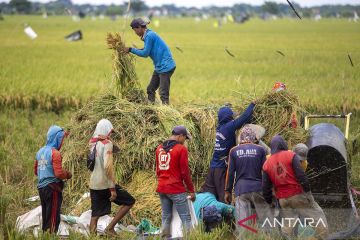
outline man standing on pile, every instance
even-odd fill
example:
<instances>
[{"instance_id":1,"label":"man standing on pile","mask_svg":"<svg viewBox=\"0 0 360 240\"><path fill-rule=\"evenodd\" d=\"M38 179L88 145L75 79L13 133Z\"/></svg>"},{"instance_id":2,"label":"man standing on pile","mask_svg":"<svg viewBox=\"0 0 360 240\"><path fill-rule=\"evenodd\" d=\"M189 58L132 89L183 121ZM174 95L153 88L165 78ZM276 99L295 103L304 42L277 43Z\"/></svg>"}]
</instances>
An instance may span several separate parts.
<instances>
[{"instance_id":1,"label":"man standing on pile","mask_svg":"<svg viewBox=\"0 0 360 240\"><path fill-rule=\"evenodd\" d=\"M166 239L171 238L170 226L172 219L172 207L175 206L186 232L191 229L191 219L188 202L187 200L188 192L192 201L195 201L195 195L188 162L188 151L184 144L187 139L191 140L191 135L184 126L176 126L172 131L172 136L167 140L158 146L156 152L156 173L158 185L156 190L160 197L162 212L162 226L161 237Z\"/></svg>"},{"instance_id":2,"label":"man standing on pile","mask_svg":"<svg viewBox=\"0 0 360 240\"><path fill-rule=\"evenodd\" d=\"M234 114L230 107L226 106L219 109L218 114L218 125L216 131L216 135L214 151L210 166L205 182L201 188L201 192L208 192L213 193L218 201L224 202L224 194L227 163L228 156L230 149L236 145L236 131L242 127L251 120L253 110L255 106L255 102L252 102L247 108L243 114L234 120Z\"/></svg>"},{"instance_id":3,"label":"man standing on pile","mask_svg":"<svg viewBox=\"0 0 360 240\"><path fill-rule=\"evenodd\" d=\"M67 134L61 127L54 125L49 128L47 135L47 140L46 145L39 150L36 155L36 160L34 166L34 172L38 179L38 184L37 186L41 202L42 212L42 230L57 234L60 222L60 213L62 202L62 192L64 185L63 180L70 179L72 176L71 172L65 171L62 167L62 159L60 151L63 141Z\"/></svg>"},{"instance_id":4,"label":"man standing on pile","mask_svg":"<svg viewBox=\"0 0 360 240\"><path fill-rule=\"evenodd\" d=\"M293 222L287 221L284 221L285 223L281 230L285 236L290 239L294 236L294 228L293 223L297 219L299 214L301 217L313 220L315 226L315 237L318 239L325 239L328 232L326 218L323 211L314 199L310 190L310 186L307 178L301 165L299 156L292 151L288 151L288 147L287 144L281 136L277 135L272 138L271 143L271 155L266 161L263 167L263 194L266 201L271 205L272 199L272 189L274 186L275 196L279 201L281 208L281 215L283 219L291 219Z\"/></svg>"},{"instance_id":5,"label":"man standing on pile","mask_svg":"<svg viewBox=\"0 0 360 240\"><path fill-rule=\"evenodd\" d=\"M117 223L125 216L135 203L135 199L125 190L115 183L113 160L113 153L114 145L109 136L113 133L113 126L110 121L106 119L102 119L97 124L94 134L90 141L90 151L96 151L94 168L91 174L89 187L90 187L91 208L92 212L91 214L90 229L91 232L96 234L97 230L97 222L100 217L111 213L111 201L118 205L123 205L116 214L115 216L105 230L105 234L112 235L116 235L114 228Z\"/></svg>"},{"instance_id":6,"label":"man standing on pile","mask_svg":"<svg viewBox=\"0 0 360 240\"><path fill-rule=\"evenodd\" d=\"M163 104L169 104L170 79L175 70L176 66L169 48L166 44L160 37L158 34L147 28L147 23L143 20L141 18L137 18L132 21L130 25L133 30L144 42L144 49L126 48L125 51L130 52L140 57L144 57L145 58L149 56L153 61L155 69L151 78L150 83L147 88L148 99L151 103L155 102L155 95L156 91L160 86L160 98Z\"/></svg>"},{"instance_id":7,"label":"man standing on pile","mask_svg":"<svg viewBox=\"0 0 360 240\"><path fill-rule=\"evenodd\" d=\"M229 160L226 178L225 193L225 201L227 204L231 204L231 197L233 188L234 188L236 197L235 204L235 217L237 222L250 216L251 214L251 205L255 206L256 213L261 227L267 218L270 222L273 219L269 204L265 200L262 194L262 169L263 165L266 160L266 152L263 147L253 143L257 140L255 132L249 127L245 127L241 130L240 137L240 144L230 150L229 156ZM268 233L270 232L270 227L266 226L262 229ZM240 226L236 223L237 234L240 234ZM235 179L235 186L234 183L234 177Z\"/></svg>"}]
</instances>

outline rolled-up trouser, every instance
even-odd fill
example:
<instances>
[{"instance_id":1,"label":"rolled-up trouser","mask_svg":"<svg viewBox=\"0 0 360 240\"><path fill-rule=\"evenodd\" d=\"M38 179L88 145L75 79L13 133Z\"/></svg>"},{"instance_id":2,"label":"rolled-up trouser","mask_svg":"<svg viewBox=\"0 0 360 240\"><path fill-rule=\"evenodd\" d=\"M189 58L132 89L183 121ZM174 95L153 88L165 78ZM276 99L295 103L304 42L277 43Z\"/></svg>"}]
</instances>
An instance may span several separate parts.
<instances>
[{"instance_id":1,"label":"rolled-up trouser","mask_svg":"<svg viewBox=\"0 0 360 240\"><path fill-rule=\"evenodd\" d=\"M320 206L315 201L311 193L302 193L291 197L282 199L278 199L281 207L281 214L282 218L297 219L299 216L306 219L306 218L313 223L315 231L315 237L318 239L325 239L328 234L328 226L326 218L324 213ZM283 233L286 237L290 238L294 236L294 226L291 224L287 224L286 220L284 225L281 229Z\"/></svg>"},{"instance_id":2,"label":"rolled-up trouser","mask_svg":"<svg viewBox=\"0 0 360 240\"><path fill-rule=\"evenodd\" d=\"M160 90L159 92L160 98L163 104L169 104L170 81L170 79L175 70L175 68L174 68L168 72L162 73L158 73L154 71L151 79L149 84L147 88L148 100L151 102L155 102L155 95L156 91L160 86Z\"/></svg>"},{"instance_id":3,"label":"rolled-up trouser","mask_svg":"<svg viewBox=\"0 0 360 240\"><path fill-rule=\"evenodd\" d=\"M166 239L171 237L170 227L171 225L172 215L172 211L173 203L175 206L177 211L182 222L182 224L186 232L188 232L191 228L191 219L189 207L187 199L187 193L173 194L169 194L159 193L161 203L162 213L162 219L161 238L165 238Z\"/></svg>"},{"instance_id":4,"label":"rolled-up trouser","mask_svg":"<svg viewBox=\"0 0 360 240\"><path fill-rule=\"evenodd\" d=\"M266 232L270 232L271 228L270 224L263 224L267 221L273 222L273 215L271 211L270 205L265 201L261 192L251 192L245 193L240 195L236 197L235 202L235 208L236 230L236 235L240 235L244 232L244 228L238 224L239 221L251 216L251 203L254 205L257 217L257 224L261 230ZM243 223L247 225L247 223Z\"/></svg>"}]
</instances>

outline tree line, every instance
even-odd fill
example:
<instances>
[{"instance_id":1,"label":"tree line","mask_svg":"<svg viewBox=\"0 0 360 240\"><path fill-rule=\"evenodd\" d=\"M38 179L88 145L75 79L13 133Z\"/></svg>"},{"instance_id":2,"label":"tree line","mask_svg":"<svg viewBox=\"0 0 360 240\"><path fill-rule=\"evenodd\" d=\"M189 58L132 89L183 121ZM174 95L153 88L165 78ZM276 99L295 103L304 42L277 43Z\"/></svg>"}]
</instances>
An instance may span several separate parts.
<instances>
[{"instance_id":1,"label":"tree line","mask_svg":"<svg viewBox=\"0 0 360 240\"><path fill-rule=\"evenodd\" d=\"M287 4L266 1L263 5L257 6L246 4L236 4L230 7L220 7L212 6L200 8L190 7L178 7L173 4L168 4L160 6L150 7L142 0L133 0L131 3L131 12L135 15L151 15L155 13L162 15L175 16L193 16L191 17L201 16L205 14L214 17L221 17L230 14L237 15L262 16L271 15L281 17L295 17L295 15ZM12 0L8 3L0 3L0 13L7 14L41 14L45 13L55 15L61 15L68 14L69 9L73 13L80 13L89 15L100 15L100 14L112 16L117 15L123 15L127 9L128 3L116 5L107 5L73 4L71 0L61 0L51 1L47 3L33 2L26 0ZM312 17L319 14L323 17L343 17L348 18L353 16L356 11L360 16L360 2L356 5L325 5L313 7L302 7L298 4L294 2L293 4L303 17Z\"/></svg>"}]
</instances>

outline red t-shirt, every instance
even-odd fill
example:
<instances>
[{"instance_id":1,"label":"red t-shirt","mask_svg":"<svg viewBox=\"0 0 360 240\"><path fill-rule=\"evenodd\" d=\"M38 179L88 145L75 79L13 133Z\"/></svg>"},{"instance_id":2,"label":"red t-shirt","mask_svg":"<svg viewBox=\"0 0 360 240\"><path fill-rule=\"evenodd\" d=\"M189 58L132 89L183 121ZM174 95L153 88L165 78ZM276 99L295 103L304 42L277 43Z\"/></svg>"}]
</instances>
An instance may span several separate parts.
<instances>
[{"instance_id":1,"label":"red t-shirt","mask_svg":"<svg viewBox=\"0 0 360 240\"><path fill-rule=\"evenodd\" d=\"M303 189L297 179L294 171L292 165L293 158L295 153L291 151L281 151L274 154L269 157L266 161L263 166L263 170L267 173L274 187L275 193L277 199L286 198L302 193L303 193Z\"/></svg>"},{"instance_id":2,"label":"red t-shirt","mask_svg":"<svg viewBox=\"0 0 360 240\"><path fill-rule=\"evenodd\" d=\"M188 152L186 147L181 144L176 144L167 152L163 149L162 144L157 147L156 153L156 173L158 184L156 191L160 193L172 194L185 193L187 188L188 192L194 192L194 187L191 178L190 171L188 163Z\"/></svg>"}]
</instances>

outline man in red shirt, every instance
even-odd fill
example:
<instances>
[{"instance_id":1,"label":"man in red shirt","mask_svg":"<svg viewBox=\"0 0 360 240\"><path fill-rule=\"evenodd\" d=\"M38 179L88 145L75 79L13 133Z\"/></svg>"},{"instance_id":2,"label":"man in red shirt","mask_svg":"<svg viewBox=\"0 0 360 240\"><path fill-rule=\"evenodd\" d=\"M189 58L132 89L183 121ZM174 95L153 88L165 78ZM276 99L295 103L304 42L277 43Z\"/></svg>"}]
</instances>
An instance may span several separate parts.
<instances>
[{"instance_id":1,"label":"man in red shirt","mask_svg":"<svg viewBox=\"0 0 360 240\"><path fill-rule=\"evenodd\" d=\"M190 198L193 202L195 199L194 187L191 178L188 162L188 149L183 145L187 139L191 140L191 135L184 126L176 126L172 131L172 136L167 140L158 146L156 153L156 173L158 184L156 191L159 193L162 210L162 233L161 231L162 238L171 238L170 230L170 226L172 218L172 208L174 204L184 227L187 232L191 229L191 218L187 198L187 192L189 192Z\"/></svg>"},{"instance_id":2,"label":"man in red shirt","mask_svg":"<svg viewBox=\"0 0 360 240\"><path fill-rule=\"evenodd\" d=\"M263 194L266 201L271 205L272 199L272 189L274 186L275 196L279 201L281 208L281 215L283 219L287 220L282 228L282 231L285 236L289 238L293 237L294 233L294 222L298 220L300 216L313 222L315 226L315 237L318 239L325 239L327 235L327 222L323 211L314 199L310 190L310 186L308 180L300 163L300 157L292 151L288 151L287 143L284 140L280 135L277 135L272 138L271 145L271 155L266 161L263 166Z\"/></svg>"}]
</instances>

